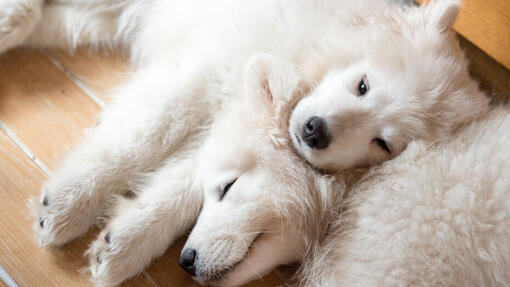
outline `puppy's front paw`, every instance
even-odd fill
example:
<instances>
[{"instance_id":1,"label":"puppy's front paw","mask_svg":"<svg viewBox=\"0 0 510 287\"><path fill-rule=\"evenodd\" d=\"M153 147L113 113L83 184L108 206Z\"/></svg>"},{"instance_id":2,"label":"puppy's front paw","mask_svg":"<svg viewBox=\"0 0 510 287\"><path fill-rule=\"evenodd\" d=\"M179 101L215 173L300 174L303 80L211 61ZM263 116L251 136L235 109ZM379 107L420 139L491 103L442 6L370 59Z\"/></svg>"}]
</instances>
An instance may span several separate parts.
<instances>
[{"instance_id":1,"label":"puppy's front paw","mask_svg":"<svg viewBox=\"0 0 510 287\"><path fill-rule=\"evenodd\" d=\"M80 207L73 206L73 204L52 203L51 197L45 196L40 200L33 198L29 200L29 206L34 219L33 229L34 229L35 236L40 246L51 245L61 245L66 243L74 238L83 234L89 227L83 228L83 218L80 217Z\"/></svg>"},{"instance_id":2,"label":"puppy's front paw","mask_svg":"<svg viewBox=\"0 0 510 287\"><path fill-rule=\"evenodd\" d=\"M40 246L51 245L61 245L79 236L83 235L96 220L101 213L102 200L96 194L93 185L80 182L80 180L87 182L85 178L72 178L68 179L58 176L52 178L42 189L42 195L40 199L29 199L29 205L34 221L33 227L36 238Z\"/></svg>"},{"instance_id":3,"label":"puppy's front paw","mask_svg":"<svg viewBox=\"0 0 510 287\"><path fill-rule=\"evenodd\" d=\"M150 246L149 240L145 239L139 234L135 232L131 236L123 232L117 232L109 227L102 232L86 253L88 255L90 263L89 269L91 274L91 278L97 287L108 286L114 286L140 273L146 267L147 263L151 261L149 252Z\"/></svg>"}]
</instances>

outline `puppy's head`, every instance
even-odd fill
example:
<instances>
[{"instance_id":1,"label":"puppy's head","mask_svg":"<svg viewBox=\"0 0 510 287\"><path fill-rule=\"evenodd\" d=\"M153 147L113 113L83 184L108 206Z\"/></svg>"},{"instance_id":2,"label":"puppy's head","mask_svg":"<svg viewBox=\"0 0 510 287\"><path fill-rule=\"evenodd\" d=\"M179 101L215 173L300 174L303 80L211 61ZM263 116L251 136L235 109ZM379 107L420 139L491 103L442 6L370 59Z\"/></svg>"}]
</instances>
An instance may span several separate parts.
<instances>
[{"instance_id":1,"label":"puppy's head","mask_svg":"<svg viewBox=\"0 0 510 287\"><path fill-rule=\"evenodd\" d=\"M292 99L297 92L299 81L291 66L272 56L260 55L254 57L248 64L245 79L245 97L226 106L213 124L210 136L200 152L199 176L205 194L203 208L197 222L190 235L181 255L181 265L200 282L213 285L230 286L239 285L265 274L277 266L298 260L304 252L305 245L301 225L307 221L304 210L320 210L311 206L319 201L319 190L315 173L296 156L288 144L287 121Z\"/></svg>"},{"instance_id":2,"label":"puppy's head","mask_svg":"<svg viewBox=\"0 0 510 287\"><path fill-rule=\"evenodd\" d=\"M478 89L477 84L471 80L468 74L464 57L458 46L451 28L459 10L460 0L433 1L424 6L407 8L389 7L371 19L362 21L345 36L345 41L351 41L356 47L345 67L330 67L315 88L296 107L290 121L290 134L295 147L313 166L327 170L339 170L355 166L365 166L381 162L397 155L404 150L408 142L417 138L434 139L446 134L457 125L474 117L486 109L487 99Z\"/></svg>"}]
</instances>

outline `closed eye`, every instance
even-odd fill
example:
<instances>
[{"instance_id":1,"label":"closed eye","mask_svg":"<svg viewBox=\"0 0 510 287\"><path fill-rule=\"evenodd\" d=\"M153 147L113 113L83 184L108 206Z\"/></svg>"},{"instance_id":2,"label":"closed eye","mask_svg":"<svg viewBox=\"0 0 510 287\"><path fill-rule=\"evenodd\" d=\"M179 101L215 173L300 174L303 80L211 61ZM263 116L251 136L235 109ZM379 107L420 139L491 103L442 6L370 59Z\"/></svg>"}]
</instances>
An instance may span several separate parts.
<instances>
[{"instance_id":1,"label":"closed eye","mask_svg":"<svg viewBox=\"0 0 510 287\"><path fill-rule=\"evenodd\" d=\"M380 138L375 138L374 141L379 147L388 153L391 154L391 149L389 145L388 145L386 141Z\"/></svg>"},{"instance_id":2,"label":"closed eye","mask_svg":"<svg viewBox=\"0 0 510 287\"><path fill-rule=\"evenodd\" d=\"M221 201L230 189L234 184L236 182L237 178L233 180L225 185L222 190L220 194L219 200Z\"/></svg>"}]
</instances>

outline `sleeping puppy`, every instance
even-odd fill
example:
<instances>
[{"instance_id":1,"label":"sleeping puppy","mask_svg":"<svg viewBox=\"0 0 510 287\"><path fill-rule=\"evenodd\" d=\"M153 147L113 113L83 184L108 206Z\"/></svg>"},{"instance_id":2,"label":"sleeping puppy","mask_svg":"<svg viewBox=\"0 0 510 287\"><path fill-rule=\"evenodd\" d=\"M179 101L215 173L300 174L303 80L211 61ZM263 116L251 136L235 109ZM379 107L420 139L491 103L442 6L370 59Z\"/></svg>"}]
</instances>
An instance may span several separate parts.
<instances>
[{"instance_id":1,"label":"sleeping puppy","mask_svg":"<svg viewBox=\"0 0 510 287\"><path fill-rule=\"evenodd\" d=\"M427 5L402 9L393 7L369 19L360 18L355 24L358 33L349 36L351 41L361 52L347 67L329 70L317 87L296 106L290 121L290 132L295 149L310 163L317 168L333 172L354 166L367 166L393 158L402 152L410 141L416 139L432 140L447 135L458 125L485 111L488 99L478 90L478 84L471 79L468 73L466 60L458 45L451 28L459 11L460 1L434 1Z\"/></svg>"}]
</instances>

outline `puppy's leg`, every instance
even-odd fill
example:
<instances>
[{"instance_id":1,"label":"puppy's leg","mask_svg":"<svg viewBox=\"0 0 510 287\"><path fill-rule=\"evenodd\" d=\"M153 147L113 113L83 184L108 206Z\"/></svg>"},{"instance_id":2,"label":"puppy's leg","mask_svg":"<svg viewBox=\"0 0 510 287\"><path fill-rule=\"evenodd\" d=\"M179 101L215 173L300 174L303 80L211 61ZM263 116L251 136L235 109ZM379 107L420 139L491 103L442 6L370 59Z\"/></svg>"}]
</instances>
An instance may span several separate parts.
<instances>
[{"instance_id":1,"label":"puppy's leg","mask_svg":"<svg viewBox=\"0 0 510 287\"><path fill-rule=\"evenodd\" d=\"M99 125L91 131L85 142L76 149L70 155L43 186L40 200L32 200L32 206L36 221L33 226L40 245L59 245L85 233L104 211L108 200L112 195L122 193L129 189L130 183L136 180L139 175L156 169L165 158L184 145L186 139L191 139L202 130L202 125L210 120L209 111L215 110L210 101L204 99L204 88L208 72L199 68L182 69L179 74L170 74L156 68L139 71L132 82L121 89L117 98L110 107L105 109Z\"/></svg>"},{"instance_id":2,"label":"puppy's leg","mask_svg":"<svg viewBox=\"0 0 510 287\"><path fill-rule=\"evenodd\" d=\"M150 185L141 191L141 195L133 201L122 199L116 215L86 253L90 256L90 269L93 281L99 286L114 286L142 271L156 258L162 255L171 243L192 226L198 216L201 207L203 195L194 180L193 175L196 169L195 164L188 160L176 166L172 163L168 164L155 174L151 181Z\"/></svg>"},{"instance_id":3,"label":"puppy's leg","mask_svg":"<svg viewBox=\"0 0 510 287\"><path fill-rule=\"evenodd\" d=\"M0 2L0 53L1 53L11 48L22 44L27 37L32 31L41 18L44 0L4 0Z\"/></svg>"},{"instance_id":4,"label":"puppy's leg","mask_svg":"<svg viewBox=\"0 0 510 287\"><path fill-rule=\"evenodd\" d=\"M134 0L126 1L94 1L94 3L87 3L90 1L70 1L66 2L58 1L30 0L2 0L0 4L0 53L20 45L36 47L56 47L68 49L73 49L79 45L100 46L114 47L119 46L130 48L131 41L136 38L135 34L139 25L140 16L147 2Z\"/></svg>"},{"instance_id":5,"label":"puppy's leg","mask_svg":"<svg viewBox=\"0 0 510 287\"><path fill-rule=\"evenodd\" d=\"M101 46L112 47L116 47L121 46L126 48L130 48L131 41L136 38L135 34L139 26L139 18L143 9L143 1L135 1L114 2L108 1L97 2L88 4L87 1L63 4L61 3L51 3L44 6L41 19L34 28L32 33L25 40L22 45L36 47L54 47L66 49L73 49L78 46L83 45L95 47Z\"/></svg>"}]
</instances>

